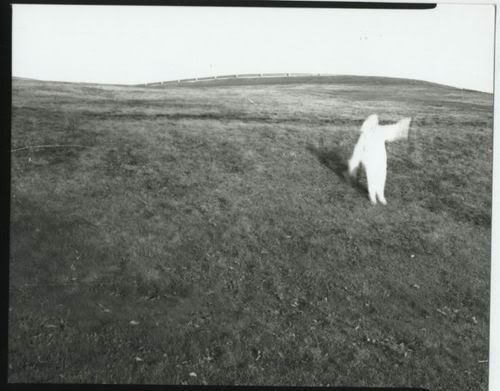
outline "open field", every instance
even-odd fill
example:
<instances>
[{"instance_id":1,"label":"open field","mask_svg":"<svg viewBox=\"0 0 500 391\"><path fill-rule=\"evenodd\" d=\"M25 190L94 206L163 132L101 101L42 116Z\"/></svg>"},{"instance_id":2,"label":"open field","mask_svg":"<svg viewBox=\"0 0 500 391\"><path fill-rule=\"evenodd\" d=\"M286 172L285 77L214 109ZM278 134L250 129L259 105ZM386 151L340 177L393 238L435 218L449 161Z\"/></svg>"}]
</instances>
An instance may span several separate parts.
<instances>
[{"instance_id":1,"label":"open field","mask_svg":"<svg viewBox=\"0 0 500 391\"><path fill-rule=\"evenodd\" d=\"M487 390L492 156L493 95L404 80L334 78L210 84L157 88L123 87L13 80L12 150L31 145L75 145L71 147L22 149L12 153L11 243L9 331L9 382L29 382L415 386L439 390ZM356 187L347 183L342 175L364 118L377 112L383 124L413 116L411 140L388 144L387 207L369 205L364 176Z\"/></svg>"}]
</instances>

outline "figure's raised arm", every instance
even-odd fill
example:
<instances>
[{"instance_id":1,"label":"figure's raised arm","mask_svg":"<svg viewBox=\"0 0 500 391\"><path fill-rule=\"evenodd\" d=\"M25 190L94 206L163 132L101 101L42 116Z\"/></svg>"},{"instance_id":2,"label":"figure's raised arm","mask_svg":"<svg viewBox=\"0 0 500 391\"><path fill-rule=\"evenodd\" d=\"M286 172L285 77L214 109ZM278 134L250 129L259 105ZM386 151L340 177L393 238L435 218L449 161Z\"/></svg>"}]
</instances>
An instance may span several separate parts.
<instances>
[{"instance_id":1,"label":"figure's raised arm","mask_svg":"<svg viewBox=\"0 0 500 391\"><path fill-rule=\"evenodd\" d=\"M396 124L383 126L384 134L385 141L390 142L400 139L404 139L408 138L408 134L411 120L410 116L397 122Z\"/></svg>"}]
</instances>

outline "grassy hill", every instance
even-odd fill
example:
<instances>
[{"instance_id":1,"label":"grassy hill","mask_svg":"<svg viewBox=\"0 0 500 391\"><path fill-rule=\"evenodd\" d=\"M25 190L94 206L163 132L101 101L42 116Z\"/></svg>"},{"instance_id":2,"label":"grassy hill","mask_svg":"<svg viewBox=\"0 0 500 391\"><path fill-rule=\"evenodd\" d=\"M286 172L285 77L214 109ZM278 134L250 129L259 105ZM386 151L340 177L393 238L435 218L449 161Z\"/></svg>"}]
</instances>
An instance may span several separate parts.
<instances>
[{"instance_id":1,"label":"grassy hill","mask_svg":"<svg viewBox=\"0 0 500 391\"><path fill-rule=\"evenodd\" d=\"M32 382L416 386L439 390L487 390L492 156L493 95L411 81L342 77L288 82L203 84L157 88L104 86L13 79L11 236L9 338L9 382ZM387 207L369 205L364 176L356 186L345 181L342 174L364 118L376 112L384 124L412 115L411 140L388 144Z\"/></svg>"}]
</instances>

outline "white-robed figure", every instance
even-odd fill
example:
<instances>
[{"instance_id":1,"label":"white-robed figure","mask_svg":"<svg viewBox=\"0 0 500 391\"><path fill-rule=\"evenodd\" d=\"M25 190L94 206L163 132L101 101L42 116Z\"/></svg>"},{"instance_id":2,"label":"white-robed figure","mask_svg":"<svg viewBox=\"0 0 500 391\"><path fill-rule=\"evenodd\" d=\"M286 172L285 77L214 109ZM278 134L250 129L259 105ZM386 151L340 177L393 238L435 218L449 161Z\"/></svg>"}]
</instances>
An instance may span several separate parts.
<instances>
[{"instance_id":1,"label":"white-robed figure","mask_svg":"<svg viewBox=\"0 0 500 391\"><path fill-rule=\"evenodd\" d=\"M387 202L384 195L384 191L387 171L387 157L385 143L401 139L408 138L408 134L411 118L405 118L394 124L388 125L379 125L377 114L371 114L364 122L360 130L361 134L348 163L348 169L351 177L356 177L360 163L365 169L368 187L369 199L374 206L378 201L385 206Z\"/></svg>"}]
</instances>

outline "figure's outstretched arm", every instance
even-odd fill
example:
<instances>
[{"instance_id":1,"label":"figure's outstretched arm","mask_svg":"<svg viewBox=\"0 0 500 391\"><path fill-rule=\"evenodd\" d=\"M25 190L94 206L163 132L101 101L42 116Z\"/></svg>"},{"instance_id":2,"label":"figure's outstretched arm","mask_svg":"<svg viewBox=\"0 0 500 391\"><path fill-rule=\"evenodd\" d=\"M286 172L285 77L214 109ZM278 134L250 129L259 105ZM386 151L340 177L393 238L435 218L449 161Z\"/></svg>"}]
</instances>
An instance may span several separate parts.
<instances>
[{"instance_id":1,"label":"figure's outstretched arm","mask_svg":"<svg viewBox=\"0 0 500 391\"><path fill-rule=\"evenodd\" d=\"M390 142L400 139L404 139L408 138L408 134L411 120L410 116L397 122L396 124L383 126L384 134L385 141Z\"/></svg>"}]
</instances>

